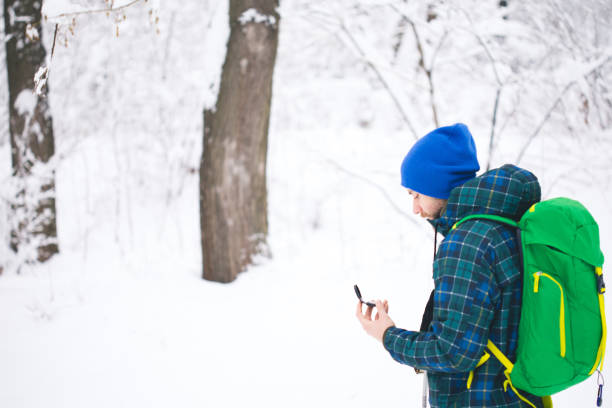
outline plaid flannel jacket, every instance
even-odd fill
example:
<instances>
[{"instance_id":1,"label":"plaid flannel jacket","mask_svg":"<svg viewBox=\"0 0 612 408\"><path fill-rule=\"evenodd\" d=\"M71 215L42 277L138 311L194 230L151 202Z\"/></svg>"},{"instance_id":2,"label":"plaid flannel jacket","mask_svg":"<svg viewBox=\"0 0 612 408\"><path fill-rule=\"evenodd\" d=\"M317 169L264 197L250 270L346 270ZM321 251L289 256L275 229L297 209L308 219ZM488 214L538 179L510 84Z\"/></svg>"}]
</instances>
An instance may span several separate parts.
<instances>
[{"instance_id":1,"label":"plaid flannel jacket","mask_svg":"<svg viewBox=\"0 0 612 408\"><path fill-rule=\"evenodd\" d=\"M467 390L467 378L482 356L489 338L513 362L516 355L522 288L522 277L518 242L514 228L488 220L473 220L462 224L454 230L450 230L454 223L469 214L495 214L518 220L531 205L540 200L540 186L535 176L529 172L512 165L505 165L475 178L452 190L446 209L440 218L432 222L445 237L438 250L433 267L434 291L433 318L428 331L418 332L392 327L385 332L383 344L393 358L399 362L426 371L428 375L430 404L432 408L469 407L526 407L509 387L506 393L503 387L504 379L503 366L493 357L475 371L471 388ZM524 393L529 400L541 407L541 398Z\"/></svg>"}]
</instances>

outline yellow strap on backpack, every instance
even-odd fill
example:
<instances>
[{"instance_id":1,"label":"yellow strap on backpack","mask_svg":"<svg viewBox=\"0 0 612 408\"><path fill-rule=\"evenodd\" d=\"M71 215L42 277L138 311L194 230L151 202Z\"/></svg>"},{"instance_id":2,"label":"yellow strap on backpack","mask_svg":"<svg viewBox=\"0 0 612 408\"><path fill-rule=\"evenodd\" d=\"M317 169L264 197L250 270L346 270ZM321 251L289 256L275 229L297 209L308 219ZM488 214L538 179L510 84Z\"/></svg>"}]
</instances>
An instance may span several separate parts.
<instances>
[{"instance_id":1,"label":"yellow strap on backpack","mask_svg":"<svg viewBox=\"0 0 612 408\"><path fill-rule=\"evenodd\" d=\"M508 372L508 375L512 370L514 365L490 340L488 340L487 345L487 347L493 354L506 368Z\"/></svg>"},{"instance_id":2,"label":"yellow strap on backpack","mask_svg":"<svg viewBox=\"0 0 612 408\"><path fill-rule=\"evenodd\" d=\"M510 379L510 374L514 366L514 365L489 339L487 343L487 348L502 364L506 369L504 372L506 379L504 383L504 391L507 392L508 384L516 395L524 402L533 408L537 408L533 403L519 393L517 389L513 385ZM542 400L544 408L553 408L552 400L550 396L544 396ZM477 368L484 364L490 357L489 353L485 352L476 367ZM474 372L471 371L468 378L468 384L467 388L469 389L473 380Z\"/></svg>"},{"instance_id":3,"label":"yellow strap on backpack","mask_svg":"<svg viewBox=\"0 0 612 408\"><path fill-rule=\"evenodd\" d=\"M605 353L607 334L607 330L605 314L605 310L603 293L605 292L605 287L602 283L601 286L598 290L598 295L601 321L602 325L602 336L595 363L588 375L593 374L599 365L600 372L603 370L603 364ZM596 267L595 272L599 281L603 282L602 277L603 273L601 267ZM600 286L599 282L597 286Z\"/></svg>"},{"instance_id":4,"label":"yellow strap on backpack","mask_svg":"<svg viewBox=\"0 0 612 408\"><path fill-rule=\"evenodd\" d=\"M551 396L543 396L545 397L540 397L542 398L543 406L545 408L553 408L553 404L552 401Z\"/></svg>"},{"instance_id":5,"label":"yellow strap on backpack","mask_svg":"<svg viewBox=\"0 0 612 408\"><path fill-rule=\"evenodd\" d=\"M490 354L486 352L484 352L484 354L479 361L474 369L474 370L470 371L467 382L467 388L470 390L474 375L474 371L477 368L481 366L490 358Z\"/></svg>"}]
</instances>

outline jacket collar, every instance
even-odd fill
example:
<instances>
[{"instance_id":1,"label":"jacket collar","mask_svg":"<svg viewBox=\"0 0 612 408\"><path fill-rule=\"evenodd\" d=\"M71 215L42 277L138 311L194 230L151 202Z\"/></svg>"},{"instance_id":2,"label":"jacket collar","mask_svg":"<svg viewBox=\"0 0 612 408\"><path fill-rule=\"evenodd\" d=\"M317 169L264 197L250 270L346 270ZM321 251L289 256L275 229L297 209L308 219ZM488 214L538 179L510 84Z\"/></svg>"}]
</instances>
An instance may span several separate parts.
<instances>
[{"instance_id":1,"label":"jacket collar","mask_svg":"<svg viewBox=\"0 0 612 408\"><path fill-rule=\"evenodd\" d=\"M477 214L489 214L503 216L518 221L529 207L540 200L541 192L538 180L531 172L510 164L506 164L500 168L491 170L478 177L472 179L452 190L445 209L439 218L428 221L445 237L455 223L468 215Z\"/></svg>"}]
</instances>

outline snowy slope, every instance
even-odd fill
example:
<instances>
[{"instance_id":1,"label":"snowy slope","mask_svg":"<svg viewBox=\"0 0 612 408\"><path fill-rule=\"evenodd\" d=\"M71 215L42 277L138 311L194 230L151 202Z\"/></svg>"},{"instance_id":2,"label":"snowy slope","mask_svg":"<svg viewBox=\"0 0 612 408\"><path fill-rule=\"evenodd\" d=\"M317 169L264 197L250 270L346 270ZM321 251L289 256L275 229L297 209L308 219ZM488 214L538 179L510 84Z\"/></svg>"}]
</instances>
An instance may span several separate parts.
<instances>
[{"instance_id":1,"label":"snowy slope","mask_svg":"<svg viewBox=\"0 0 612 408\"><path fill-rule=\"evenodd\" d=\"M409 197L399 184L399 163L414 139L387 90L364 60L365 53L378 65L420 135L433 127L428 101L423 74L414 72L415 55L408 47L393 64L387 41L398 17L380 2L363 2L373 14L345 11L346 2L285 2L281 9L281 34L274 86L268 165L271 259L262 259L229 286L201 280L197 169L201 153L202 109L213 102L227 35L227 1L160 2L158 25L149 23L148 6L129 8L117 38L115 21L100 14L78 18L75 37L65 32L68 47L57 47L51 69L50 94L58 153L57 196L61 254L46 265L0 275L0 407L196 407L417 406L421 397L421 378L411 368L394 363L382 347L363 332L354 315L356 302L351 285L358 283L366 297L389 299L391 316L399 327L416 328L431 287L432 232L425 222L412 215ZM612 231L610 171L611 129L560 138L562 114L543 130L520 163L539 175L545 198L564 195L580 199L600 222L603 254L612 254ZM440 55L437 95L441 123L465 122L472 128L483 165L488 159L491 112L496 86L491 68L476 71L452 46ZM505 129L491 162L494 166L513 161L550 102L553 88L531 79L521 103L529 105ZM575 407L595 403L595 378L554 397L555 407ZM7 128L0 129L1 179L10 174ZM330 13L345 17L349 32L362 44L362 56ZM428 38L435 38L445 26L421 27ZM455 38L453 44L471 49L472 40ZM61 4L46 0L49 10L61 12ZM52 25L45 26L45 41L50 45ZM0 97L8 99L6 84L0 82ZM485 58L475 44L475 58ZM483 16L482 30L491 28Z\"/></svg>"}]
</instances>

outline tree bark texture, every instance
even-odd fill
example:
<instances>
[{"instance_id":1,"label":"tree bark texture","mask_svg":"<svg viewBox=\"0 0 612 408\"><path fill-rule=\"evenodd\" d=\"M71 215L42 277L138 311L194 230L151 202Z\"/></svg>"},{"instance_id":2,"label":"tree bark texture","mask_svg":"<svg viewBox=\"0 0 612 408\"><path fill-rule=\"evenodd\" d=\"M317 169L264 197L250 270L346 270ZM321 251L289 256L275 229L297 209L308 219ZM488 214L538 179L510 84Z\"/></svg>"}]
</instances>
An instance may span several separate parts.
<instances>
[{"instance_id":1,"label":"tree bark texture","mask_svg":"<svg viewBox=\"0 0 612 408\"><path fill-rule=\"evenodd\" d=\"M40 26L42 1L38 0L4 0L4 16L6 40L6 51L9 93L9 121L13 182L15 196L11 206L10 216L11 230L10 247L19 254L19 262L44 262L58 252L55 197L55 173L50 161L54 154L54 140L52 122L47 98L48 88L44 87L37 95L34 91L34 76L45 63L46 52L42 42L42 30ZM29 34L25 35L29 24Z\"/></svg>"},{"instance_id":2,"label":"tree bark texture","mask_svg":"<svg viewBox=\"0 0 612 408\"><path fill-rule=\"evenodd\" d=\"M266 171L268 136L272 83L278 40L279 14L275 11L279 0L230 0L230 33L217 101L214 109L204 110L204 131L202 160L200 166L200 205L203 269L204 279L222 282L231 282L252 262L255 255L267 252L267 238L268 228Z\"/></svg>"}]
</instances>

